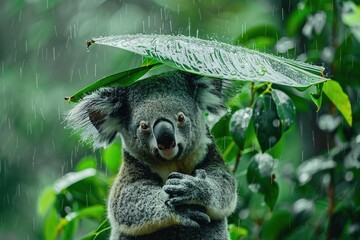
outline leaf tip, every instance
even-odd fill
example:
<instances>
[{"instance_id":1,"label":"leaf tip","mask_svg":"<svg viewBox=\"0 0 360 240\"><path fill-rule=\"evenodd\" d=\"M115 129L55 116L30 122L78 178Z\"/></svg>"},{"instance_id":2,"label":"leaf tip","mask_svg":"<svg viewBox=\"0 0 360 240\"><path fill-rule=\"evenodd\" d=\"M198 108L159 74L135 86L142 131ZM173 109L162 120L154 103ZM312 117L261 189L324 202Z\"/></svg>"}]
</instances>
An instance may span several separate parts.
<instances>
[{"instance_id":1,"label":"leaf tip","mask_svg":"<svg viewBox=\"0 0 360 240\"><path fill-rule=\"evenodd\" d=\"M325 77L325 67L321 72L321 75L324 79Z\"/></svg>"},{"instance_id":2,"label":"leaf tip","mask_svg":"<svg viewBox=\"0 0 360 240\"><path fill-rule=\"evenodd\" d=\"M96 42L92 39L91 40L86 42L87 46L88 50L90 46L94 43Z\"/></svg>"},{"instance_id":3,"label":"leaf tip","mask_svg":"<svg viewBox=\"0 0 360 240\"><path fill-rule=\"evenodd\" d=\"M74 96L70 97L64 97L64 100L68 102L74 102L75 98Z\"/></svg>"}]
</instances>

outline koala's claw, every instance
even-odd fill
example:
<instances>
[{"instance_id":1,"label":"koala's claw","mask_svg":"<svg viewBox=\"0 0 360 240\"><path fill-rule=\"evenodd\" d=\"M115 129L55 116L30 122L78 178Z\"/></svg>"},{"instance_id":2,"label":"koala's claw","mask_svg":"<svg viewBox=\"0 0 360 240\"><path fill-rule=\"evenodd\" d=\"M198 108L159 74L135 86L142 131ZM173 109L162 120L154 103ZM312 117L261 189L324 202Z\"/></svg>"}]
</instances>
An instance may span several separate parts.
<instances>
[{"instance_id":1,"label":"koala's claw","mask_svg":"<svg viewBox=\"0 0 360 240\"><path fill-rule=\"evenodd\" d=\"M206 171L201 169L195 170L195 176L188 175L182 173L174 172L169 175L168 179L163 187L164 192L166 192L169 196L169 200L165 203L167 204L175 206L187 204L188 205L194 205L207 206L209 199L208 186L206 180Z\"/></svg>"},{"instance_id":2,"label":"koala's claw","mask_svg":"<svg viewBox=\"0 0 360 240\"><path fill-rule=\"evenodd\" d=\"M182 179L187 177L187 175L182 173L177 172L173 172L169 175L168 179Z\"/></svg>"},{"instance_id":3,"label":"koala's claw","mask_svg":"<svg viewBox=\"0 0 360 240\"><path fill-rule=\"evenodd\" d=\"M170 195L170 197L182 196L182 195L186 194L187 190L183 186L179 185L165 185L163 188L163 189L166 193Z\"/></svg>"},{"instance_id":4,"label":"koala's claw","mask_svg":"<svg viewBox=\"0 0 360 240\"><path fill-rule=\"evenodd\" d=\"M174 206L182 205L185 204L189 204L189 203L191 199L192 198L185 196L181 196L183 197L174 197L168 200L167 204Z\"/></svg>"}]
</instances>

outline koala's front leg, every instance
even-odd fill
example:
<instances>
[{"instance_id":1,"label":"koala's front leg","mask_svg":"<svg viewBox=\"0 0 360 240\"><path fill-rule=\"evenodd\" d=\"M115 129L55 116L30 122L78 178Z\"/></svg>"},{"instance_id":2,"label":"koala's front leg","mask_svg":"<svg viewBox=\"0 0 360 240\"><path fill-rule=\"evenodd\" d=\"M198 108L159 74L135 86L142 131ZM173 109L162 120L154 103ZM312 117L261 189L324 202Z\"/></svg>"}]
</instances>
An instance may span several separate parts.
<instances>
[{"instance_id":1,"label":"koala's front leg","mask_svg":"<svg viewBox=\"0 0 360 240\"><path fill-rule=\"evenodd\" d=\"M205 170L196 170L194 176L177 172L174 172L170 174L163 188L165 192L169 194L169 199L165 202L169 205L177 206L185 204L192 205L196 205L204 207L208 207L211 197L211 188L210 184L207 180L207 175Z\"/></svg>"},{"instance_id":2,"label":"koala's front leg","mask_svg":"<svg viewBox=\"0 0 360 240\"><path fill-rule=\"evenodd\" d=\"M148 234L155 232L161 229L175 225L182 225L192 227L198 227L201 223L210 221L209 216L201 210L197 209L184 208L176 209L172 206L170 206L165 203L168 198L168 196L157 182L151 180L143 179L138 181L129 183L119 181L120 184L113 186L109 200L109 217L113 229L112 236L117 236L121 232L131 236L136 236Z\"/></svg>"},{"instance_id":3,"label":"koala's front leg","mask_svg":"<svg viewBox=\"0 0 360 240\"><path fill-rule=\"evenodd\" d=\"M169 194L169 198L167 202L170 205L176 206L189 205L196 205L204 207L211 219L217 220L222 219L230 215L234 210L236 206L236 186L235 179L225 166L218 165L217 167L210 167L207 172L205 169L196 169L194 176L175 172L170 175L164 187L163 188L165 192Z\"/></svg>"}]
</instances>

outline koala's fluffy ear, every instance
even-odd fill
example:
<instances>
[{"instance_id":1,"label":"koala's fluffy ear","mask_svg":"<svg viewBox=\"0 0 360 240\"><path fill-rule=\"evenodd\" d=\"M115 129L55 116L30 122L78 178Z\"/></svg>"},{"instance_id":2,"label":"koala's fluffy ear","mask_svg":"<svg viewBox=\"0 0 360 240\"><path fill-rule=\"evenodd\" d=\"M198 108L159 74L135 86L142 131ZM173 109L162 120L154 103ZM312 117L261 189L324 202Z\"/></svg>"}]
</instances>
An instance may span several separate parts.
<instances>
[{"instance_id":1,"label":"koala's fluffy ear","mask_svg":"<svg viewBox=\"0 0 360 240\"><path fill-rule=\"evenodd\" d=\"M66 117L67 122L67 126L73 129L77 132L80 132L83 141L89 141L93 144L94 148L104 147L110 144L116 136L120 128L120 112L123 112L126 107L126 89L122 88L117 88L102 88L86 96L69 111Z\"/></svg>"},{"instance_id":2,"label":"koala's fluffy ear","mask_svg":"<svg viewBox=\"0 0 360 240\"><path fill-rule=\"evenodd\" d=\"M232 84L229 80L214 78L199 76L193 75L192 82L192 86L194 89L194 96L200 107L203 111L207 111L214 114L219 114L226 111L226 101L228 97L228 90Z\"/></svg>"}]
</instances>

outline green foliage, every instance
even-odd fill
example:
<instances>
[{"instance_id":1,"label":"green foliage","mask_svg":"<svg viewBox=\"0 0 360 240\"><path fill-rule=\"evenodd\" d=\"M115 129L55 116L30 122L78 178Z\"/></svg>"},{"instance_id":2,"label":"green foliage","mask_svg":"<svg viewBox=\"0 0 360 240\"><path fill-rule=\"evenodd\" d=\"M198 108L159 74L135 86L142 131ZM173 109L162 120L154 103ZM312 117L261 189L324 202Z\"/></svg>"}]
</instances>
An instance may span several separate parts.
<instances>
[{"instance_id":1,"label":"green foliage","mask_svg":"<svg viewBox=\"0 0 360 240\"><path fill-rule=\"evenodd\" d=\"M140 34L136 35L124 35L96 38L90 41L92 43L110 46L119 48L133 52L155 60L175 68L186 71L202 75L221 78L243 81L250 81L269 82L287 86L300 87L306 87L328 80L322 75L325 68L309 64L256 51L239 46L229 45L224 43L183 36L161 35L147 35Z\"/></svg>"},{"instance_id":2,"label":"green foliage","mask_svg":"<svg viewBox=\"0 0 360 240\"><path fill-rule=\"evenodd\" d=\"M276 203L279 193L279 187L275 180L275 175L273 174L274 160L271 155L266 153L262 154L258 153L252 158L247 170L247 180L249 187L253 192L258 193L258 192L264 195L264 201L270 208L272 210Z\"/></svg>"},{"instance_id":3,"label":"green foliage","mask_svg":"<svg viewBox=\"0 0 360 240\"><path fill-rule=\"evenodd\" d=\"M257 75L259 82L251 78L252 83L247 85L228 103L229 111L216 122L210 121L211 131L227 164L231 167L239 183L238 191L239 203L235 213L229 219L229 231L232 240L247 239L358 239L360 235L360 191L358 183L360 179L360 111L358 99L360 94L358 87L360 60L358 26L359 7L352 2L320 0L315 4L311 1L300 1L296 4L286 3L282 8L290 11L284 11L281 23L256 24L243 33L237 32L234 43L258 50L244 50L247 57L254 53L260 60L275 61L289 71L297 71L306 76L318 75L315 81L303 88L288 88L301 85L303 79L291 79L275 74L279 78L266 80L270 71ZM105 219L105 201L108 189L121 164L120 145L117 143L102 151L101 158L85 157L74 167L75 172L65 175L52 186L47 186L38 199L38 214L43 220L43 235L45 239L73 239L79 237L83 239L107 239L111 227ZM164 55L152 55L149 50L141 54L178 68L202 74L209 75L189 62L177 62L173 59L163 59ZM308 65L293 61L288 58L323 64L334 80L323 82L323 67L312 68ZM200 40L180 38L185 49L198 48ZM94 222L94 227L86 230L90 233L82 237L77 234L85 220ZM210 45L206 40L205 45L227 52L228 47L221 44ZM261 53L257 51L283 54L288 59ZM201 54L193 52L201 63L206 63ZM135 38L132 47L144 43ZM91 90L107 84L99 81ZM140 75L132 75L129 80L136 81ZM114 45L119 44L120 39L110 39ZM100 44L109 38L94 40ZM122 74L121 81L126 81L126 77ZM84 92L73 95L81 97ZM127 49L121 43L118 47ZM230 56L228 51L224 56Z\"/></svg>"},{"instance_id":4,"label":"green foliage","mask_svg":"<svg viewBox=\"0 0 360 240\"><path fill-rule=\"evenodd\" d=\"M105 220L104 220L96 230L90 233L85 236L80 238L79 240L105 240L109 239L111 228L109 221L107 219Z\"/></svg>"},{"instance_id":5,"label":"green foliage","mask_svg":"<svg viewBox=\"0 0 360 240\"><path fill-rule=\"evenodd\" d=\"M74 239L77 234L79 227L84 219L92 221L101 225L94 231L88 228L89 234L80 239L108 239L110 232L109 222L106 218L105 209L109 186L121 163L121 146L119 142L116 142L103 151L102 161L105 167L104 171L98 170L97 159L92 157L85 157L79 161L75 167L75 172L68 173L58 180L52 185L45 188L42 192L38 200L38 213L43 219L44 230L43 235L45 240L60 239Z\"/></svg>"},{"instance_id":6,"label":"green foliage","mask_svg":"<svg viewBox=\"0 0 360 240\"><path fill-rule=\"evenodd\" d=\"M137 80L145 74L151 69L156 66L160 64L158 63L153 63L155 64L146 65L133 69L114 74L103 78L80 90L70 97L65 97L65 100L71 102L78 102L83 96L92 92L101 87L114 86L118 85L122 86L126 86L131 84Z\"/></svg>"},{"instance_id":7,"label":"green foliage","mask_svg":"<svg viewBox=\"0 0 360 240\"><path fill-rule=\"evenodd\" d=\"M230 133L233 139L240 149L243 150L244 148L246 137L249 135L248 131L251 119L252 119L253 112L252 108L243 108L245 109L240 109L233 114L230 120Z\"/></svg>"},{"instance_id":8,"label":"green foliage","mask_svg":"<svg viewBox=\"0 0 360 240\"><path fill-rule=\"evenodd\" d=\"M348 97L343 91L339 83L335 81L328 81L324 83L324 85L323 90L326 95L332 102L342 114L347 122L351 127L352 124L352 112L350 102Z\"/></svg>"}]
</instances>

